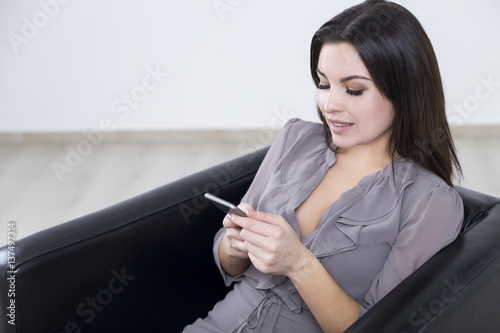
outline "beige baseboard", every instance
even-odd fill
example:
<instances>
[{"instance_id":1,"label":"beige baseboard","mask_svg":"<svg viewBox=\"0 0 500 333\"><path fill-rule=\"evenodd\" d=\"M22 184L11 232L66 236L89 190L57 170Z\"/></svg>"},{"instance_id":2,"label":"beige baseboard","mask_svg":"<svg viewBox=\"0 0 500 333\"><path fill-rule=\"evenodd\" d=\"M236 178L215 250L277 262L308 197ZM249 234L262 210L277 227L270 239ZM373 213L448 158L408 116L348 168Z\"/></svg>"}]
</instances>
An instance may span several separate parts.
<instances>
[{"instance_id":1,"label":"beige baseboard","mask_svg":"<svg viewBox=\"0 0 500 333\"><path fill-rule=\"evenodd\" d=\"M471 126L459 126L451 127L451 131L452 135L455 139L500 139L500 125L478 125L474 126L470 125Z\"/></svg>"},{"instance_id":2,"label":"beige baseboard","mask_svg":"<svg viewBox=\"0 0 500 333\"><path fill-rule=\"evenodd\" d=\"M38 144L59 145L91 139L98 140L102 143L108 144L123 143L191 143L211 141L214 142L230 142L257 141L260 143L271 143L279 132L277 129L246 129L244 130L176 130L154 131L114 131L106 133L100 133L92 132L88 133L80 132L54 132L0 133L0 145L29 145ZM481 125L479 126L459 126L450 128L454 139L500 139L500 125Z\"/></svg>"},{"instance_id":3,"label":"beige baseboard","mask_svg":"<svg viewBox=\"0 0 500 333\"><path fill-rule=\"evenodd\" d=\"M29 133L0 133L0 145L29 145L36 144L59 145L86 140L95 140L105 144L128 143L188 143L205 142L209 141L214 142L242 142L246 140L256 140L263 143L272 143L279 131L276 129L248 129L244 130L176 130L154 131L114 131L106 133L98 132L57 132L37 133L33 132Z\"/></svg>"}]
</instances>

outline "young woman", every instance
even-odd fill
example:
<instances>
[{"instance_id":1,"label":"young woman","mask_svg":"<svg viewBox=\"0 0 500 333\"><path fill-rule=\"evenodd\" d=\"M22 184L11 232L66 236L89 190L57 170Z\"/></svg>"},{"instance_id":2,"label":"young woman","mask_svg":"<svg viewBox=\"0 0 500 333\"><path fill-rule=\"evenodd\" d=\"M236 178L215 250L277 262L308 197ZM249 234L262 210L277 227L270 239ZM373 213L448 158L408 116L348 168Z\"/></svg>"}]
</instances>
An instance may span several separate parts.
<instances>
[{"instance_id":1,"label":"young woman","mask_svg":"<svg viewBox=\"0 0 500 333\"><path fill-rule=\"evenodd\" d=\"M460 197L452 187L453 166L460 170L446 118L442 85L436 58L430 41L416 17L399 5L381 0L369 0L343 12L324 24L313 37L311 48L311 73L317 88L318 113L322 124L293 119L287 123L267 154L252 184L239 207L247 211L247 218L231 215L225 217L222 228L215 238L214 251L216 262L227 285L236 282L234 288L206 317L185 328L185 332L342 332L391 290L438 251L456 238L463 218L463 207Z\"/></svg>"}]
</instances>

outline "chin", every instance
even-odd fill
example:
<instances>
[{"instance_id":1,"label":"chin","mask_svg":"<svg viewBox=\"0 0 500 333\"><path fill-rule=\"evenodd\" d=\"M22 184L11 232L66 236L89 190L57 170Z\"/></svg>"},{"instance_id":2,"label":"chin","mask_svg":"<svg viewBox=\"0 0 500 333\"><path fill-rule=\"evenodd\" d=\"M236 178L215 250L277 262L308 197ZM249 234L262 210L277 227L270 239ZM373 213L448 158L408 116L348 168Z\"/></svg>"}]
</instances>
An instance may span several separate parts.
<instances>
[{"instance_id":1,"label":"chin","mask_svg":"<svg viewBox=\"0 0 500 333\"><path fill-rule=\"evenodd\" d=\"M338 148L343 149L348 149L354 146L354 145L347 142L345 141L347 140L336 140L334 136L333 135L333 140L332 140L334 145Z\"/></svg>"}]
</instances>

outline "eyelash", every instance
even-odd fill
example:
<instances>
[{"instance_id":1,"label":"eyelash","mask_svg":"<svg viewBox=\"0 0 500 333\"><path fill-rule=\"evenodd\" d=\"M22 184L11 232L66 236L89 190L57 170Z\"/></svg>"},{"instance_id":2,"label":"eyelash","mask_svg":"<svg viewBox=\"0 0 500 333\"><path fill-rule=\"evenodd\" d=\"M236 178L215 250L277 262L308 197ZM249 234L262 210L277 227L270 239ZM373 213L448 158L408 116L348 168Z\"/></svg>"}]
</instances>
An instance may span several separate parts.
<instances>
[{"instance_id":1,"label":"eyelash","mask_svg":"<svg viewBox=\"0 0 500 333\"><path fill-rule=\"evenodd\" d=\"M346 88L346 93L353 96L358 96L362 95L364 91L362 90L353 90ZM329 86L325 85L318 85L318 89L325 90L330 88Z\"/></svg>"},{"instance_id":2,"label":"eyelash","mask_svg":"<svg viewBox=\"0 0 500 333\"><path fill-rule=\"evenodd\" d=\"M355 96L359 96L363 94L363 90L354 90L346 89L346 92L351 95Z\"/></svg>"}]
</instances>

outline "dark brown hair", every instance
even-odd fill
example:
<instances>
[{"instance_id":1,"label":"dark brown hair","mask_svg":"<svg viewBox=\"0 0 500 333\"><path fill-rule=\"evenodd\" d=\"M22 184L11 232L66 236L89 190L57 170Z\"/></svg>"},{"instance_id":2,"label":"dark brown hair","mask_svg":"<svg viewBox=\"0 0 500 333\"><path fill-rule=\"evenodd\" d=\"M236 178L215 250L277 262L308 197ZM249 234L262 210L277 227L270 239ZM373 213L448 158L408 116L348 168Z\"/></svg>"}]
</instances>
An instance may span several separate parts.
<instances>
[{"instance_id":1,"label":"dark brown hair","mask_svg":"<svg viewBox=\"0 0 500 333\"><path fill-rule=\"evenodd\" d=\"M315 84L319 86L319 78L316 70L321 49L324 43L349 43L356 49L380 93L392 102L395 114L387 149L391 157L399 155L413 160L442 178L448 185L452 186L453 165L460 175L461 168L458 160L446 117L444 95L438 63L430 40L416 17L400 5L382 0L369 0L347 9L324 24L315 34L312 39L310 55L310 71ZM330 148L329 141L331 134L327 124L318 106L318 114L323 124L325 139Z\"/></svg>"}]
</instances>

